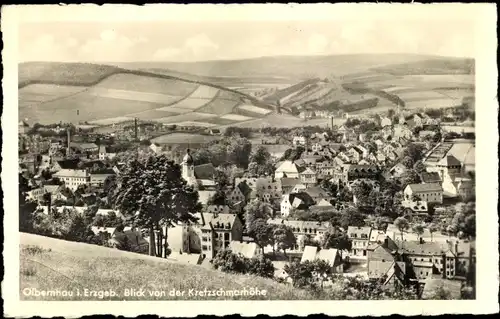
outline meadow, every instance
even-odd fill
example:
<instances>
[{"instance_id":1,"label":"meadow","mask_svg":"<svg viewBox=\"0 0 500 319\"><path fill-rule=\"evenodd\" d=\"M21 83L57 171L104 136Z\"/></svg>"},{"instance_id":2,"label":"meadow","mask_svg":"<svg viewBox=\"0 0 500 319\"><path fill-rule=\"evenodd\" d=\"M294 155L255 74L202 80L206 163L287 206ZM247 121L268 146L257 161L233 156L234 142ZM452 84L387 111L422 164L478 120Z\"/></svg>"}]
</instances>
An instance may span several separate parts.
<instances>
[{"instance_id":1,"label":"meadow","mask_svg":"<svg viewBox=\"0 0 500 319\"><path fill-rule=\"evenodd\" d=\"M173 133L159 136L150 141L154 143L165 144L181 143L184 144L201 144L220 139L221 137L206 135L199 134L181 133Z\"/></svg>"},{"instance_id":2,"label":"meadow","mask_svg":"<svg viewBox=\"0 0 500 319\"><path fill-rule=\"evenodd\" d=\"M256 299L293 300L314 299L310 292L303 291L284 284L279 284L273 280L254 276L229 274L195 265L186 265L163 259L88 244L64 241L41 236L21 233L20 246L20 283L19 290L21 300L44 301L83 300L87 301L128 300L171 300ZM267 291L265 295L243 296L230 297L226 296L212 297L188 296L189 289L205 290L240 290L254 288ZM62 290L74 292L71 297L46 297L26 296L23 292L27 287L47 291ZM84 289L91 291L115 291L116 297L83 296ZM143 289L147 292L144 297L134 296L126 296L125 289ZM173 289L186 292L184 297L173 297L168 294ZM149 292L167 292L151 296Z\"/></svg>"}]
</instances>

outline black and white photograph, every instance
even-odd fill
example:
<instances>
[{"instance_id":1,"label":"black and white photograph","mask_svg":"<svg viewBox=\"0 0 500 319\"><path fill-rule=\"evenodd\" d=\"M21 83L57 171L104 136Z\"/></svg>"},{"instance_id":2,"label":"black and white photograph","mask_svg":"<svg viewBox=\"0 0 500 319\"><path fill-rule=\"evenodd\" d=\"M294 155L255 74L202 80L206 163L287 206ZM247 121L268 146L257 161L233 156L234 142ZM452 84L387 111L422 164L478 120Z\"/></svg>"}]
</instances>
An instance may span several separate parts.
<instances>
[{"instance_id":1,"label":"black and white photograph","mask_svg":"<svg viewBox=\"0 0 500 319\"><path fill-rule=\"evenodd\" d=\"M17 297L11 316L27 301L36 306L62 300L67 315L72 314L72 303L86 302L85 314L92 314L92 301L190 301L182 307L207 315L195 303L219 300L244 301L332 302L330 307L345 301L410 301L380 314L403 313L415 305L416 313L452 313L462 308L432 306L427 300L476 302L467 312L498 311L498 302L488 302L498 294L497 185L496 82L496 39L480 31L486 24L495 37L496 15L480 15L495 5L355 5L288 5L86 6L8 6L2 8L4 81L4 112L2 117L3 143L2 185L6 214L13 215L12 224L6 219L4 226L15 239L12 250L16 268L10 273L16 286L6 287ZM337 309L337 314L380 313L355 304L352 309ZM269 314L264 307L246 305L256 313ZM136 305L136 314L152 313L152 309ZM324 311L311 305L306 315ZM99 312L111 313L110 307L100 304ZM295 314L281 303L281 314ZM14 136L17 122L17 157ZM15 27L8 36L6 25Z\"/></svg>"}]
</instances>

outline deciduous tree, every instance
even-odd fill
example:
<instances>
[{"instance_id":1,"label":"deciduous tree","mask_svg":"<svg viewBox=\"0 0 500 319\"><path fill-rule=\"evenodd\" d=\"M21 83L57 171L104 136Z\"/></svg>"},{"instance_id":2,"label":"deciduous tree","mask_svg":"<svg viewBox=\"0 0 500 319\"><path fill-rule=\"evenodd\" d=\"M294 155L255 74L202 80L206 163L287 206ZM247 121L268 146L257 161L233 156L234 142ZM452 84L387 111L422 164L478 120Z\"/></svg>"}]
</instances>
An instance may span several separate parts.
<instances>
[{"instance_id":1,"label":"deciduous tree","mask_svg":"<svg viewBox=\"0 0 500 319\"><path fill-rule=\"evenodd\" d=\"M114 207L130 220L137 226L149 230L150 243L149 254L155 255L155 247L154 231L159 230L159 236L163 235L162 227L168 228L178 222L191 222L196 221L195 213L201 210L201 205L198 201L198 193L192 187L187 185L182 177L180 166L163 155L159 156L151 156L145 161L135 160L127 163L123 171L117 178L117 186L114 198ZM161 250L157 253L161 255Z\"/></svg>"}]
</instances>

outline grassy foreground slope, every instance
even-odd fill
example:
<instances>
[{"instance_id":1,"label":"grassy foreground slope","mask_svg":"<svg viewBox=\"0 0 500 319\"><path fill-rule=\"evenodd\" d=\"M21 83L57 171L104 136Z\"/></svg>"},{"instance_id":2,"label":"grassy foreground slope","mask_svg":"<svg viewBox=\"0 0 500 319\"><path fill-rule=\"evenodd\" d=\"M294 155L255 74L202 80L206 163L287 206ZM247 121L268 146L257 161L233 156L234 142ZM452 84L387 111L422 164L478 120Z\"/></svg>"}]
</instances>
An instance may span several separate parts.
<instances>
[{"instance_id":1,"label":"grassy foreground slope","mask_svg":"<svg viewBox=\"0 0 500 319\"><path fill-rule=\"evenodd\" d=\"M20 295L22 300L174 300L253 299L296 300L313 298L309 293L271 280L253 276L228 274L213 270L206 269L200 266L177 264L167 260L88 244L64 241L36 235L21 233L20 242ZM190 289L205 290L240 290L253 288L267 291L266 295L242 296L189 296ZM24 292L28 287L40 290L64 290L74 292L72 297L45 297L25 296ZM93 291L113 291L118 295L114 297L83 296L84 288ZM145 291L145 297L126 297L124 291L131 288ZM173 289L186 292L184 297L169 296L169 292ZM167 294L160 296L150 296L149 292L163 292ZM77 290L81 295L77 296Z\"/></svg>"}]
</instances>

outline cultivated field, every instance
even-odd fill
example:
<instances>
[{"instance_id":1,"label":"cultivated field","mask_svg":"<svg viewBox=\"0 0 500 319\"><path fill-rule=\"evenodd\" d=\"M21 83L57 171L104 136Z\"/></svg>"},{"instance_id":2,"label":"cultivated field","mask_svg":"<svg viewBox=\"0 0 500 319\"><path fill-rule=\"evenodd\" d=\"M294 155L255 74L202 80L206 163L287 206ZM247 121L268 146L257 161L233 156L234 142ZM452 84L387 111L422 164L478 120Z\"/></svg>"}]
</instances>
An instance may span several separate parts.
<instances>
[{"instance_id":1,"label":"cultivated field","mask_svg":"<svg viewBox=\"0 0 500 319\"><path fill-rule=\"evenodd\" d=\"M187 144L196 144L207 143L215 140L219 140L221 137L206 135L197 134L181 133L174 133L170 134L164 135L154 138L151 142L155 143L164 144L178 143Z\"/></svg>"},{"instance_id":2,"label":"cultivated field","mask_svg":"<svg viewBox=\"0 0 500 319\"><path fill-rule=\"evenodd\" d=\"M190 113L193 111L191 109L175 107L173 106L167 106L165 107L164 107L156 109L158 111L162 111L179 114Z\"/></svg>"},{"instance_id":3,"label":"cultivated field","mask_svg":"<svg viewBox=\"0 0 500 319\"><path fill-rule=\"evenodd\" d=\"M155 119L155 121L166 124L177 124L178 122L193 121L201 120L204 121L208 119L216 117L217 115L205 113L193 112L189 112L189 113L172 116L165 117L163 118L159 118Z\"/></svg>"},{"instance_id":4,"label":"cultivated field","mask_svg":"<svg viewBox=\"0 0 500 319\"><path fill-rule=\"evenodd\" d=\"M176 108L194 110L200 108L207 104L211 101L211 99L203 98L194 98L188 97L172 105L173 108Z\"/></svg>"},{"instance_id":5,"label":"cultivated field","mask_svg":"<svg viewBox=\"0 0 500 319\"><path fill-rule=\"evenodd\" d=\"M191 95L190 93L189 98L209 99L211 99L215 97L219 91L218 89L214 88L215 87L200 85Z\"/></svg>"},{"instance_id":6,"label":"cultivated field","mask_svg":"<svg viewBox=\"0 0 500 319\"><path fill-rule=\"evenodd\" d=\"M131 117L113 117L115 118L110 118L102 119L91 121L88 123L95 125L104 125L102 126L116 124L129 121L133 121L135 119Z\"/></svg>"},{"instance_id":7,"label":"cultivated field","mask_svg":"<svg viewBox=\"0 0 500 319\"><path fill-rule=\"evenodd\" d=\"M462 104L462 100L458 100L443 98L441 99L422 100L416 101L410 101L405 104L405 108L407 109L430 108L446 108L458 106Z\"/></svg>"},{"instance_id":8,"label":"cultivated field","mask_svg":"<svg viewBox=\"0 0 500 319\"><path fill-rule=\"evenodd\" d=\"M192 93L198 88L198 84L175 79L167 79L155 77L130 74L115 74L104 80L98 84L98 87L106 88L129 91L136 91L148 93L159 93L167 95L184 97Z\"/></svg>"},{"instance_id":9,"label":"cultivated field","mask_svg":"<svg viewBox=\"0 0 500 319\"><path fill-rule=\"evenodd\" d=\"M223 99L217 97L202 107L198 109L199 112L203 112L222 115L223 114L231 113L234 108L239 102L235 100Z\"/></svg>"},{"instance_id":10,"label":"cultivated field","mask_svg":"<svg viewBox=\"0 0 500 319\"><path fill-rule=\"evenodd\" d=\"M31 84L19 89L19 101L23 103L41 103L60 98L80 92L86 89L85 87L79 86L62 85L48 84Z\"/></svg>"},{"instance_id":11,"label":"cultivated field","mask_svg":"<svg viewBox=\"0 0 500 319\"><path fill-rule=\"evenodd\" d=\"M291 300L316 299L310 293L294 288L289 285L279 284L272 280L253 276L228 274L194 265L186 265L163 259L87 244L64 241L41 236L21 233L20 242L20 281L19 292L22 300L83 300L88 301L117 300L164 300L183 299L187 300L234 299L270 299ZM201 290L243 290L251 287L266 291L266 296L206 297L187 296L190 289ZM27 288L34 288L45 291L62 290L74 292L72 297L45 297L25 296L22 291ZM83 294L83 288L93 291L106 291L113 290L118 296L105 298L77 296L77 288ZM146 290L146 297L126 297L124 291L131 288ZM168 293L173 289L186 292L185 297L170 297ZM150 291L167 292L161 296L149 296Z\"/></svg>"},{"instance_id":12,"label":"cultivated field","mask_svg":"<svg viewBox=\"0 0 500 319\"><path fill-rule=\"evenodd\" d=\"M157 93L149 93L136 91L132 91L112 89L97 87L88 90L88 94L94 95L94 96L110 98L117 99L137 101L147 102L166 105L171 104L181 99L182 97L163 94Z\"/></svg>"},{"instance_id":13,"label":"cultivated field","mask_svg":"<svg viewBox=\"0 0 500 319\"><path fill-rule=\"evenodd\" d=\"M264 115L268 114L272 112L271 110L258 107L248 104L238 105L238 109L247 111L255 113Z\"/></svg>"},{"instance_id":14,"label":"cultivated field","mask_svg":"<svg viewBox=\"0 0 500 319\"><path fill-rule=\"evenodd\" d=\"M404 101L414 101L432 99L439 99L444 97L443 95L438 92L434 91L415 91L411 92L396 92L392 94L395 94Z\"/></svg>"},{"instance_id":15,"label":"cultivated field","mask_svg":"<svg viewBox=\"0 0 500 319\"><path fill-rule=\"evenodd\" d=\"M244 121L251 120L254 118L241 115L235 114L227 114L222 116L219 118L224 119L236 121Z\"/></svg>"},{"instance_id":16,"label":"cultivated field","mask_svg":"<svg viewBox=\"0 0 500 319\"><path fill-rule=\"evenodd\" d=\"M198 127L212 127L217 125L215 124L206 122L196 121L186 121L182 122L176 123L176 125L180 126L191 127L189 126Z\"/></svg>"},{"instance_id":17,"label":"cultivated field","mask_svg":"<svg viewBox=\"0 0 500 319\"><path fill-rule=\"evenodd\" d=\"M156 110L149 110L147 111L130 114L126 116L133 117L137 117L138 119L145 120L154 120L166 117L177 116L178 114L179 113L163 111L155 109Z\"/></svg>"}]
</instances>

